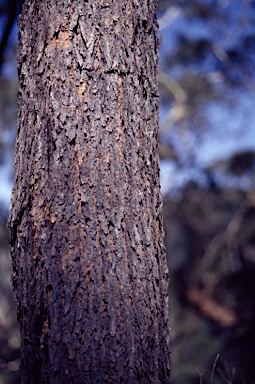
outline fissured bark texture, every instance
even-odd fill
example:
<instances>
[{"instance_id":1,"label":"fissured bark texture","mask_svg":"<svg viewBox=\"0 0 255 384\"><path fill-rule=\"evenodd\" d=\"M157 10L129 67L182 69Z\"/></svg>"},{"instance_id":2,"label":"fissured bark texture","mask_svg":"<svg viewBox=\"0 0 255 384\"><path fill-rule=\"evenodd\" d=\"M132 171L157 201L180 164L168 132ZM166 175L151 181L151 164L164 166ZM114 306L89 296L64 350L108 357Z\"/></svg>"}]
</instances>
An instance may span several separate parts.
<instances>
[{"instance_id":1,"label":"fissured bark texture","mask_svg":"<svg viewBox=\"0 0 255 384\"><path fill-rule=\"evenodd\" d=\"M15 158L16 175L12 196L9 222L10 242L13 264L13 283L22 341L21 383L32 384L45 383L74 384L107 383L170 383L169 330L167 308L167 270L163 240L162 215L162 203L160 193L158 155L158 50L157 25L154 0L23 0L19 17L20 41L18 53L19 95L18 133Z\"/></svg>"}]
</instances>

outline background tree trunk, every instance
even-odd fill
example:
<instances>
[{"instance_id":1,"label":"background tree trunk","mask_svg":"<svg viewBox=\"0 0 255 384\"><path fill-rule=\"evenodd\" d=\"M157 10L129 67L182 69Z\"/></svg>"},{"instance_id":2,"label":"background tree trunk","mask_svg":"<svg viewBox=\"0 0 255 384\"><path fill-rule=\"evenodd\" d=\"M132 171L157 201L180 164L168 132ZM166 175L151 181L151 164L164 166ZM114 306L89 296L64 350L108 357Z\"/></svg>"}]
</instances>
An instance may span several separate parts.
<instances>
[{"instance_id":1,"label":"background tree trunk","mask_svg":"<svg viewBox=\"0 0 255 384\"><path fill-rule=\"evenodd\" d=\"M16 174L12 197L9 221L10 240L13 265L13 283L22 340L21 383L27 383L170 383L169 333L167 307L167 271L163 241L162 210L159 181L158 148L158 51L157 26L154 0L113 0L35 1L23 0L19 17L20 39L18 55L18 71L20 79L18 133L15 158Z\"/></svg>"}]
</instances>

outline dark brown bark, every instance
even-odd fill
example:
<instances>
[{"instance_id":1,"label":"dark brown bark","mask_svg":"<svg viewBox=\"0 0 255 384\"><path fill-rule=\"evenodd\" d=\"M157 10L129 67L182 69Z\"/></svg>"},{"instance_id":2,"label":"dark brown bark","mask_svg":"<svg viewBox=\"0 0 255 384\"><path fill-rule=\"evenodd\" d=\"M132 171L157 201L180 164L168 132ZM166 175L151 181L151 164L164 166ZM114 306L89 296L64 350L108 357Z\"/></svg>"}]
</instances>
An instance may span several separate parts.
<instances>
[{"instance_id":1,"label":"dark brown bark","mask_svg":"<svg viewBox=\"0 0 255 384\"><path fill-rule=\"evenodd\" d=\"M170 383L169 331L167 308L167 272L162 223L162 203L160 194L158 156L158 89L157 85L158 55L157 25L155 13L156 1L152 0L43 0L24 0L19 18L20 40L18 55L18 71L20 79L18 133L15 158L16 176L12 197L9 224L11 249L13 264L13 283L22 340L21 383L38 383Z\"/></svg>"}]
</instances>

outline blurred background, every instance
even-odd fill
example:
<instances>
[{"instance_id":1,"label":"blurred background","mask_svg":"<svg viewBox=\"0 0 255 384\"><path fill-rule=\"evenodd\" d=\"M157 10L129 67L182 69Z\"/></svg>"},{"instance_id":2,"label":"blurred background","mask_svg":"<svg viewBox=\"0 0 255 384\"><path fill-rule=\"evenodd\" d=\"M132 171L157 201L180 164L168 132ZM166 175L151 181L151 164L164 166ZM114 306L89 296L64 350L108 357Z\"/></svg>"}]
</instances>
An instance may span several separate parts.
<instances>
[{"instance_id":1,"label":"blurred background","mask_svg":"<svg viewBox=\"0 0 255 384\"><path fill-rule=\"evenodd\" d=\"M159 0L158 12L159 34L163 36L160 51L159 87L160 91L160 156L162 193L164 201L164 221L166 236L167 260L170 273L169 290L169 307L171 327L172 371L172 384L212 383L212 372L214 372L213 383L237 383L250 384L255 382L255 182L254 174L255 166L255 0ZM17 17L18 7L16 0L0 0L0 384L14 384L18 382L18 372L20 361L20 345L19 328L12 299L11 276L11 266L6 227L12 183L14 178L13 159L16 130L18 81L16 70L16 53L18 41Z\"/></svg>"}]
</instances>

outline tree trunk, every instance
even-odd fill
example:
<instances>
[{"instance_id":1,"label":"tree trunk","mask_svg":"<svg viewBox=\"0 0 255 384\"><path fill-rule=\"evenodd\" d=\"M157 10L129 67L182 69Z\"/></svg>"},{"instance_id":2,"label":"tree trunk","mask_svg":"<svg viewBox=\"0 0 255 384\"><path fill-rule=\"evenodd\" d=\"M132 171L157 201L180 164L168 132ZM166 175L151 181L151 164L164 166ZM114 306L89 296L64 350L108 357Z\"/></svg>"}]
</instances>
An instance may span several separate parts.
<instances>
[{"instance_id":1,"label":"tree trunk","mask_svg":"<svg viewBox=\"0 0 255 384\"><path fill-rule=\"evenodd\" d=\"M21 331L21 383L33 384L44 383L128 383L170 383L169 330L167 308L167 272L162 223L162 203L160 193L158 155L158 53L157 24L155 12L156 0L33 0L23 0L19 17L20 39L18 54L19 102L18 133L15 158L16 175L12 196L9 222L10 242L13 265L13 285Z\"/></svg>"}]
</instances>

